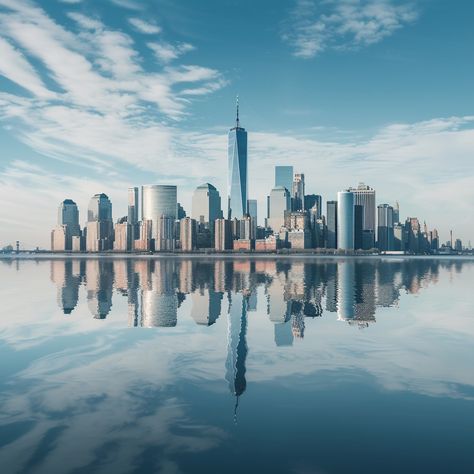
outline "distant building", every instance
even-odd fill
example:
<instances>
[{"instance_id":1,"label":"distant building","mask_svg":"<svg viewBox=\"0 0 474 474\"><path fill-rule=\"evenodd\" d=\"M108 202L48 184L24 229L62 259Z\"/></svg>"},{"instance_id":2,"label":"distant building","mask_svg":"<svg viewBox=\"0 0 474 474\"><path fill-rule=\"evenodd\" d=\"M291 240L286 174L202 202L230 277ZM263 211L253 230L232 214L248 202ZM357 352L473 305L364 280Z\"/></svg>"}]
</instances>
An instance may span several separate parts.
<instances>
[{"instance_id":1,"label":"distant building","mask_svg":"<svg viewBox=\"0 0 474 474\"><path fill-rule=\"evenodd\" d=\"M89 252L95 252L113 250L114 233L112 215L112 205L107 195L103 193L92 196L88 209L88 221L86 227L86 250Z\"/></svg>"},{"instance_id":2,"label":"distant building","mask_svg":"<svg viewBox=\"0 0 474 474\"><path fill-rule=\"evenodd\" d=\"M165 215L160 216L158 232L155 238L155 251L175 251L175 218Z\"/></svg>"},{"instance_id":3,"label":"distant building","mask_svg":"<svg viewBox=\"0 0 474 474\"><path fill-rule=\"evenodd\" d=\"M192 210L191 217L200 223L213 224L216 219L222 218L221 199L219 192L211 183L204 183L196 188L193 194L192 201Z\"/></svg>"},{"instance_id":4,"label":"distant building","mask_svg":"<svg viewBox=\"0 0 474 474\"><path fill-rule=\"evenodd\" d=\"M292 192L293 182L293 166L275 166L275 181L274 186L275 188L279 187L283 187L287 189L290 194Z\"/></svg>"},{"instance_id":5,"label":"distant building","mask_svg":"<svg viewBox=\"0 0 474 474\"><path fill-rule=\"evenodd\" d=\"M364 248L363 236L364 238L363 225L363 205L354 205L354 247L357 251Z\"/></svg>"},{"instance_id":6,"label":"distant building","mask_svg":"<svg viewBox=\"0 0 474 474\"><path fill-rule=\"evenodd\" d=\"M463 251L462 240L458 238L458 239L455 240L454 246L454 250L457 252L461 252Z\"/></svg>"},{"instance_id":7,"label":"distant building","mask_svg":"<svg viewBox=\"0 0 474 474\"><path fill-rule=\"evenodd\" d=\"M377 230L377 243L379 251L388 251L395 250L394 245L394 228L393 207L387 204L382 204L377 206L377 223L378 221Z\"/></svg>"},{"instance_id":8,"label":"distant building","mask_svg":"<svg viewBox=\"0 0 474 474\"><path fill-rule=\"evenodd\" d=\"M267 216L268 214L266 225L275 232L279 232L281 227L285 225L285 213L291 209L291 199L289 191L284 186L279 186L272 189L268 201L268 209Z\"/></svg>"},{"instance_id":9,"label":"distant building","mask_svg":"<svg viewBox=\"0 0 474 474\"><path fill-rule=\"evenodd\" d=\"M240 127L239 114L239 105L237 101L236 125L229 132L228 139L228 219L241 218L247 213L248 189L248 174L247 151L247 133L245 129Z\"/></svg>"},{"instance_id":10,"label":"distant building","mask_svg":"<svg viewBox=\"0 0 474 474\"><path fill-rule=\"evenodd\" d=\"M258 203L256 199L249 199L248 202L248 215L250 216L252 223L253 230L253 234L256 235L257 225L258 219L257 221L258 215Z\"/></svg>"},{"instance_id":11,"label":"distant building","mask_svg":"<svg viewBox=\"0 0 474 474\"><path fill-rule=\"evenodd\" d=\"M404 235L405 237L404 229L404 225L400 223L396 223L395 225L394 223L394 241L393 250L398 251L404 251L406 246L405 247L405 242Z\"/></svg>"},{"instance_id":12,"label":"distant building","mask_svg":"<svg viewBox=\"0 0 474 474\"><path fill-rule=\"evenodd\" d=\"M126 252L132 250L132 234L133 236L132 226L128 222L128 216L119 219L115 225L114 230L114 243L113 247L115 251Z\"/></svg>"},{"instance_id":13,"label":"distant building","mask_svg":"<svg viewBox=\"0 0 474 474\"><path fill-rule=\"evenodd\" d=\"M350 190L354 195L354 205L363 205L363 230L371 230L375 238L376 212L376 201L375 190L371 188L363 183L360 183L357 188L350 188ZM371 246L371 248L375 246L375 239Z\"/></svg>"},{"instance_id":14,"label":"distant building","mask_svg":"<svg viewBox=\"0 0 474 474\"><path fill-rule=\"evenodd\" d=\"M139 192L138 187L129 187L128 190L128 205L127 222L131 229L129 229L131 245L129 246L131 251L133 248L133 244L134 240L138 239L139 235Z\"/></svg>"},{"instance_id":15,"label":"distant building","mask_svg":"<svg viewBox=\"0 0 474 474\"><path fill-rule=\"evenodd\" d=\"M79 223L79 212L76 203L70 199L66 199L59 205L58 214L57 227L52 231L51 238L51 251L72 251L72 238L75 236L81 236L81 231Z\"/></svg>"},{"instance_id":16,"label":"distant building","mask_svg":"<svg viewBox=\"0 0 474 474\"><path fill-rule=\"evenodd\" d=\"M298 173L294 175L292 198L292 211L300 211L304 210L305 182L305 178L304 174L298 174Z\"/></svg>"},{"instance_id":17,"label":"distant building","mask_svg":"<svg viewBox=\"0 0 474 474\"><path fill-rule=\"evenodd\" d=\"M311 194L309 195L305 195L304 198L304 208L305 210L309 210L313 208L316 208L317 219L320 219L322 216L322 195Z\"/></svg>"},{"instance_id":18,"label":"distant building","mask_svg":"<svg viewBox=\"0 0 474 474\"><path fill-rule=\"evenodd\" d=\"M180 233L181 251L192 251L196 249L196 237L197 233L196 230L197 226L196 224L196 220L189 217L187 217L180 220Z\"/></svg>"},{"instance_id":19,"label":"distant building","mask_svg":"<svg viewBox=\"0 0 474 474\"><path fill-rule=\"evenodd\" d=\"M153 224L152 220L142 220L139 225L139 239L134 241L134 250L139 251L154 251L154 240L152 237L152 230Z\"/></svg>"},{"instance_id":20,"label":"distant building","mask_svg":"<svg viewBox=\"0 0 474 474\"><path fill-rule=\"evenodd\" d=\"M142 213L142 221L148 220L152 222L152 239L154 239L155 250L170 250L174 249L174 222L177 217L177 187L173 185L144 185L142 188L142 203L141 207ZM173 240L173 244L171 246L171 240Z\"/></svg>"},{"instance_id":21,"label":"distant building","mask_svg":"<svg viewBox=\"0 0 474 474\"><path fill-rule=\"evenodd\" d=\"M67 250L66 246L67 246L67 225L58 225L52 230L51 235L51 250L54 252L63 252ZM71 250L72 248L72 241L71 243Z\"/></svg>"},{"instance_id":22,"label":"distant building","mask_svg":"<svg viewBox=\"0 0 474 474\"><path fill-rule=\"evenodd\" d=\"M249 251L254 249L255 242L254 240L246 239L238 239L233 241L233 250L236 251Z\"/></svg>"},{"instance_id":23,"label":"distant building","mask_svg":"<svg viewBox=\"0 0 474 474\"><path fill-rule=\"evenodd\" d=\"M222 251L232 249L232 236L231 223L229 220L221 218L215 221L215 249L218 251Z\"/></svg>"},{"instance_id":24,"label":"distant building","mask_svg":"<svg viewBox=\"0 0 474 474\"><path fill-rule=\"evenodd\" d=\"M346 191L338 192L337 207L337 242L338 240L337 248L343 250L354 250L354 194L349 190Z\"/></svg>"},{"instance_id":25,"label":"distant building","mask_svg":"<svg viewBox=\"0 0 474 474\"><path fill-rule=\"evenodd\" d=\"M281 248L281 242L278 236L272 235L271 235L264 239L257 239L255 242L255 250L258 252L268 252L273 251L273 252Z\"/></svg>"},{"instance_id":26,"label":"distant building","mask_svg":"<svg viewBox=\"0 0 474 474\"><path fill-rule=\"evenodd\" d=\"M337 201L327 201L327 210L326 214L327 220L327 224L326 247L330 249L337 249Z\"/></svg>"}]
</instances>

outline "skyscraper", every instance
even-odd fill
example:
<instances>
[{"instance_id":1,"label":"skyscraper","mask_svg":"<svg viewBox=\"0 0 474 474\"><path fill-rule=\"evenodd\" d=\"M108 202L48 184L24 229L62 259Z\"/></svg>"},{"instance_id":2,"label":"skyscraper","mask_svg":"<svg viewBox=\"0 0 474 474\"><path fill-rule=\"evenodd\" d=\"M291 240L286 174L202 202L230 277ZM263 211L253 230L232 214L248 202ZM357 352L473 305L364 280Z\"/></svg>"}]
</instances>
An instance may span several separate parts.
<instances>
[{"instance_id":1,"label":"skyscraper","mask_svg":"<svg viewBox=\"0 0 474 474\"><path fill-rule=\"evenodd\" d=\"M181 250L186 251L191 251L195 250L196 246L196 220L189 217L186 217L180 220L180 232Z\"/></svg>"},{"instance_id":2,"label":"skyscraper","mask_svg":"<svg viewBox=\"0 0 474 474\"><path fill-rule=\"evenodd\" d=\"M332 249L337 249L337 201L327 201L327 238L326 247Z\"/></svg>"},{"instance_id":3,"label":"skyscraper","mask_svg":"<svg viewBox=\"0 0 474 474\"><path fill-rule=\"evenodd\" d=\"M305 195L304 198L304 208L305 210L309 210L315 207L317 211L316 214L317 219L320 219L322 216L322 195L311 194L309 195Z\"/></svg>"},{"instance_id":4,"label":"skyscraper","mask_svg":"<svg viewBox=\"0 0 474 474\"><path fill-rule=\"evenodd\" d=\"M295 174L293 184L292 197L293 201L292 210L297 211L304 210L305 181L305 177L303 173L299 174Z\"/></svg>"},{"instance_id":5,"label":"skyscraper","mask_svg":"<svg viewBox=\"0 0 474 474\"><path fill-rule=\"evenodd\" d=\"M90 201L88 209L87 235L86 246L87 251L93 252L109 250L113 249L113 242L114 238L113 231L112 208L111 202L106 194L101 193L93 196Z\"/></svg>"},{"instance_id":6,"label":"skyscraper","mask_svg":"<svg viewBox=\"0 0 474 474\"><path fill-rule=\"evenodd\" d=\"M72 250L72 239L77 236L80 237L81 233L79 222L79 212L76 203L70 199L66 199L59 205L58 212L58 226L52 231L51 238L51 249L54 251L67 251Z\"/></svg>"},{"instance_id":7,"label":"skyscraper","mask_svg":"<svg viewBox=\"0 0 474 474\"><path fill-rule=\"evenodd\" d=\"M278 186L272 190L268 201L269 205L267 223L265 224L275 232L279 232L281 227L283 227L285 222L285 213L291 209L291 200L289 191L286 187Z\"/></svg>"},{"instance_id":8,"label":"skyscraper","mask_svg":"<svg viewBox=\"0 0 474 474\"><path fill-rule=\"evenodd\" d=\"M344 250L354 250L354 194L349 190L345 191L338 192L337 207L337 242L338 240L337 248Z\"/></svg>"},{"instance_id":9,"label":"skyscraper","mask_svg":"<svg viewBox=\"0 0 474 474\"><path fill-rule=\"evenodd\" d=\"M281 187L279 186L285 187L291 194L293 185L293 166L275 166L275 187Z\"/></svg>"},{"instance_id":10,"label":"skyscraper","mask_svg":"<svg viewBox=\"0 0 474 474\"><path fill-rule=\"evenodd\" d=\"M193 194L192 201L192 210L191 217L201 223L213 223L218 218L222 218L221 199L218 191L211 183L204 183L196 188Z\"/></svg>"},{"instance_id":11,"label":"skyscraper","mask_svg":"<svg viewBox=\"0 0 474 474\"><path fill-rule=\"evenodd\" d=\"M133 247L133 242L139 237L138 233L139 227L138 228L139 216L139 211L138 206L139 200L138 191L138 187L129 187L128 190L128 207L127 222L130 227L130 239L132 243L132 249Z\"/></svg>"},{"instance_id":12,"label":"skyscraper","mask_svg":"<svg viewBox=\"0 0 474 474\"><path fill-rule=\"evenodd\" d=\"M390 250L394 250L394 211L393 207L387 204L382 204L377 206L378 221L377 232L377 241L379 250L384 251Z\"/></svg>"},{"instance_id":13,"label":"skyscraper","mask_svg":"<svg viewBox=\"0 0 474 474\"><path fill-rule=\"evenodd\" d=\"M228 219L236 218L241 219L247 212L248 190L247 147L247 133L245 129L240 127L239 116L239 104L237 100L236 126L229 130L228 139Z\"/></svg>"},{"instance_id":14,"label":"skyscraper","mask_svg":"<svg viewBox=\"0 0 474 474\"><path fill-rule=\"evenodd\" d=\"M171 232L169 228L170 224L167 221L163 223L163 217L169 219L173 224L177 214L177 187L173 185L144 185L142 188L142 203L141 207L142 215L142 221L149 220L152 222L152 238L155 239L155 249L160 250L165 243L159 242L159 237L168 240L172 237L168 234Z\"/></svg>"},{"instance_id":15,"label":"skyscraper","mask_svg":"<svg viewBox=\"0 0 474 474\"><path fill-rule=\"evenodd\" d=\"M357 250L363 248L363 207L360 205L354 205L354 248Z\"/></svg>"},{"instance_id":16,"label":"skyscraper","mask_svg":"<svg viewBox=\"0 0 474 474\"><path fill-rule=\"evenodd\" d=\"M374 247L375 235L376 216L375 195L375 190L371 188L363 183L359 183L358 188L351 188L350 190L354 195L354 205L363 205L363 231L372 231L372 242L369 248Z\"/></svg>"}]
</instances>

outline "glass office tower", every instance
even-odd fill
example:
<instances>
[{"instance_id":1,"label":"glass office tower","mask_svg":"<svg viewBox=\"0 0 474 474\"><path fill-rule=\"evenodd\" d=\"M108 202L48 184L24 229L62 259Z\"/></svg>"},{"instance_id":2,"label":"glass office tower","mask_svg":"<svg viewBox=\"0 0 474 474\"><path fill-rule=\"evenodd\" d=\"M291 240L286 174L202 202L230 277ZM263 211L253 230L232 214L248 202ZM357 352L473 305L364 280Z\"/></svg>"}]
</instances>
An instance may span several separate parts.
<instances>
[{"instance_id":1,"label":"glass office tower","mask_svg":"<svg viewBox=\"0 0 474 474\"><path fill-rule=\"evenodd\" d=\"M285 187L291 194L293 185L293 166L275 166L275 187Z\"/></svg>"},{"instance_id":2,"label":"glass office tower","mask_svg":"<svg viewBox=\"0 0 474 474\"><path fill-rule=\"evenodd\" d=\"M239 118L239 105L237 100L237 106L236 125L229 131L228 138L228 219L236 218L241 219L247 214L248 194L247 142L247 133L245 129L240 127Z\"/></svg>"},{"instance_id":3,"label":"glass office tower","mask_svg":"<svg viewBox=\"0 0 474 474\"><path fill-rule=\"evenodd\" d=\"M337 193L337 245L338 249L347 250L354 250L354 194L349 190L347 191L342 191Z\"/></svg>"}]
</instances>

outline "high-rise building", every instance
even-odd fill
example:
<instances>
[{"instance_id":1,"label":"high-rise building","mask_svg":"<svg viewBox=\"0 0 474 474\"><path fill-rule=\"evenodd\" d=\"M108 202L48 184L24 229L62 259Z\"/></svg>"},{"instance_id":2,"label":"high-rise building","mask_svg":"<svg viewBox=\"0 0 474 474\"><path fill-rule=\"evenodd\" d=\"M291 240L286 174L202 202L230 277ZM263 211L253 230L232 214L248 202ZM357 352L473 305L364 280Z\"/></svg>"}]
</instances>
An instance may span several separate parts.
<instances>
[{"instance_id":1,"label":"high-rise building","mask_svg":"<svg viewBox=\"0 0 474 474\"><path fill-rule=\"evenodd\" d=\"M337 248L344 250L354 250L354 193L350 190L345 191L338 192L337 207Z\"/></svg>"},{"instance_id":2,"label":"high-rise building","mask_svg":"<svg viewBox=\"0 0 474 474\"><path fill-rule=\"evenodd\" d=\"M313 208L316 208L317 212L316 211L317 219L320 219L322 216L322 195L311 194L309 195L305 195L304 198L304 208L305 210L309 210Z\"/></svg>"},{"instance_id":3,"label":"high-rise building","mask_svg":"<svg viewBox=\"0 0 474 474\"><path fill-rule=\"evenodd\" d=\"M93 196L90 201L88 209L88 221L86 227L86 250L90 252L94 252L110 250L113 248L113 242L114 238L112 214L112 206L111 202L106 194L102 193Z\"/></svg>"},{"instance_id":4,"label":"high-rise building","mask_svg":"<svg viewBox=\"0 0 474 474\"><path fill-rule=\"evenodd\" d=\"M359 205L354 205L354 247L357 251L364 248L363 241L363 206Z\"/></svg>"},{"instance_id":5,"label":"high-rise building","mask_svg":"<svg viewBox=\"0 0 474 474\"><path fill-rule=\"evenodd\" d=\"M181 251L192 251L196 249L196 238L197 234L196 227L196 220L189 217L186 217L180 220L180 233Z\"/></svg>"},{"instance_id":6,"label":"high-rise building","mask_svg":"<svg viewBox=\"0 0 474 474\"><path fill-rule=\"evenodd\" d=\"M160 218L159 221L158 233L155 239L155 251L175 251L175 218L163 214Z\"/></svg>"},{"instance_id":7,"label":"high-rise building","mask_svg":"<svg viewBox=\"0 0 474 474\"><path fill-rule=\"evenodd\" d=\"M205 223L209 224L214 222L217 219L222 217L221 200L218 190L210 183L204 183L196 188L193 194L192 201L192 210L191 217L200 223Z\"/></svg>"},{"instance_id":8,"label":"high-rise building","mask_svg":"<svg viewBox=\"0 0 474 474\"><path fill-rule=\"evenodd\" d=\"M70 199L66 199L59 205L58 212L58 223L56 228L52 231L51 238L51 249L54 251L68 251L72 250L72 238L76 236L81 236L81 232L79 222L79 212L76 203Z\"/></svg>"},{"instance_id":9,"label":"high-rise building","mask_svg":"<svg viewBox=\"0 0 474 474\"><path fill-rule=\"evenodd\" d=\"M132 250L132 230L131 226L128 222L128 215L119 219L115 225L114 230L114 245L113 247L115 251L119 251L124 252Z\"/></svg>"},{"instance_id":10,"label":"high-rise building","mask_svg":"<svg viewBox=\"0 0 474 474\"><path fill-rule=\"evenodd\" d=\"M239 105L237 100L236 126L229 130L228 140L228 219L241 218L247 213L248 189L248 175L247 152L247 133L245 129L240 127L239 116Z\"/></svg>"},{"instance_id":11,"label":"high-rise building","mask_svg":"<svg viewBox=\"0 0 474 474\"><path fill-rule=\"evenodd\" d=\"M326 214L327 220L327 224L326 247L330 249L337 249L337 201L327 201L327 210Z\"/></svg>"},{"instance_id":12,"label":"high-rise building","mask_svg":"<svg viewBox=\"0 0 474 474\"><path fill-rule=\"evenodd\" d=\"M387 204L382 204L377 206L377 239L378 249L381 251L387 251L394 250L394 211L393 207Z\"/></svg>"},{"instance_id":13,"label":"high-rise building","mask_svg":"<svg viewBox=\"0 0 474 474\"><path fill-rule=\"evenodd\" d=\"M305 182L305 178L304 174L298 174L298 173L294 175L292 198L292 210L297 211L304 210Z\"/></svg>"},{"instance_id":14,"label":"high-rise building","mask_svg":"<svg viewBox=\"0 0 474 474\"><path fill-rule=\"evenodd\" d=\"M393 250L398 251L404 251L406 246L405 243L405 236L404 225L400 223L396 223L395 225L394 223L394 241Z\"/></svg>"},{"instance_id":15,"label":"high-rise building","mask_svg":"<svg viewBox=\"0 0 474 474\"><path fill-rule=\"evenodd\" d=\"M350 190L354 195L354 205L363 205L363 231L371 230L375 239L376 211L375 198L375 190L371 188L363 183L360 183L357 188L351 188ZM374 247L375 242L373 242L370 248Z\"/></svg>"},{"instance_id":16,"label":"high-rise building","mask_svg":"<svg viewBox=\"0 0 474 474\"><path fill-rule=\"evenodd\" d=\"M149 220L152 222L152 237L155 241L155 249L160 250L164 246L164 242L158 242L159 235L163 238L170 239L169 229L161 229L162 217L168 218L173 224L177 217L177 187L173 185L144 185L142 188L142 201L141 205L142 221ZM174 231L171 231L172 235L174 239Z\"/></svg>"},{"instance_id":17,"label":"high-rise building","mask_svg":"<svg viewBox=\"0 0 474 474\"><path fill-rule=\"evenodd\" d=\"M395 224L400 222L400 216L399 203L397 200L393 209L393 223Z\"/></svg>"},{"instance_id":18,"label":"high-rise building","mask_svg":"<svg viewBox=\"0 0 474 474\"><path fill-rule=\"evenodd\" d=\"M271 228L275 232L279 232L281 227L283 227L285 223L285 213L291 209L291 200L289 190L282 186L277 186L271 192L268 201L268 216L266 226Z\"/></svg>"},{"instance_id":19,"label":"high-rise building","mask_svg":"<svg viewBox=\"0 0 474 474\"><path fill-rule=\"evenodd\" d=\"M463 248L462 244L462 240L458 238L455 241L454 246L454 250L457 252L462 252Z\"/></svg>"},{"instance_id":20,"label":"high-rise building","mask_svg":"<svg viewBox=\"0 0 474 474\"><path fill-rule=\"evenodd\" d=\"M215 220L215 250L220 251L227 250L232 248L232 236L231 221L221 218Z\"/></svg>"},{"instance_id":21,"label":"high-rise building","mask_svg":"<svg viewBox=\"0 0 474 474\"><path fill-rule=\"evenodd\" d=\"M138 187L128 187L128 207L127 222L130 227L130 239L132 242L139 237L139 228L138 224L139 220L139 192Z\"/></svg>"},{"instance_id":22,"label":"high-rise building","mask_svg":"<svg viewBox=\"0 0 474 474\"><path fill-rule=\"evenodd\" d=\"M275 182L274 187L285 187L291 194L293 185L293 166L275 166Z\"/></svg>"}]
</instances>

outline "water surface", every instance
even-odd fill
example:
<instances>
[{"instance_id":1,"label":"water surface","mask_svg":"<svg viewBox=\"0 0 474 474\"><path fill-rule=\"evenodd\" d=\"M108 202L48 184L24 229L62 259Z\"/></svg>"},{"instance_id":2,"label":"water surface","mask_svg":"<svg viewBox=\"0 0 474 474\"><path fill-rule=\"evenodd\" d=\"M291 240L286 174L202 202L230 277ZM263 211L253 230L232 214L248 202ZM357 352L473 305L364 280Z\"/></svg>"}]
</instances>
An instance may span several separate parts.
<instances>
[{"instance_id":1,"label":"water surface","mask_svg":"<svg viewBox=\"0 0 474 474\"><path fill-rule=\"evenodd\" d=\"M4 473L227 473L258 472L307 474L318 473L399 473L403 472L474 473L474 260L453 259L328 259L306 258L225 259L203 258L111 259L0 261L0 465Z\"/></svg>"}]
</instances>

